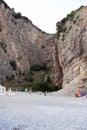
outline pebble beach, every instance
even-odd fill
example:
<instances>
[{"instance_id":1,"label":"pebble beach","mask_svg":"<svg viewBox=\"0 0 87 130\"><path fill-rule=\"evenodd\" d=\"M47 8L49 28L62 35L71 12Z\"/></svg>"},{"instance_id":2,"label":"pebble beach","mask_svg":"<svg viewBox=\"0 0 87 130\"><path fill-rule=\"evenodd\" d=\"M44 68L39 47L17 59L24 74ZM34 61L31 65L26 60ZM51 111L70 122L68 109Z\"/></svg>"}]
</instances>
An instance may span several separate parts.
<instances>
[{"instance_id":1,"label":"pebble beach","mask_svg":"<svg viewBox=\"0 0 87 130\"><path fill-rule=\"evenodd\" d=\"M48 95L48 96L41 95L34 93L30 94L25 92L17 92L19 93L14 93L14 95L12 96L0 96L0 130L87 130L87 98L65 97L61 97Z\"/></svg>"}]
</instances>

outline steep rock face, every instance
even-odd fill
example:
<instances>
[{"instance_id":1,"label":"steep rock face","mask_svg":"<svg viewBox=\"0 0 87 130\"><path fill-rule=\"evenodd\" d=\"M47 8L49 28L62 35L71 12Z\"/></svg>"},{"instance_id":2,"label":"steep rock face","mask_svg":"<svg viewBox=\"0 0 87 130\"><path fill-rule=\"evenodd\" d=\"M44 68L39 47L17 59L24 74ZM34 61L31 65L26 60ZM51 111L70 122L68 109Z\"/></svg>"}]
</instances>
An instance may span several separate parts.
<instances>
[{"instance_id":1,"label":"steep rock face","mask_svg":"<svg viewBox=\"0 0 87 130\"><path fill-rule=\"evenodd\" d=\"M67 15L67 17L60 22L62 23L57 23L58 31L57 35L59 38L58 42L59 60L60 63L63 71L63 86L65 93L65 94L70 95L75 94L77 90L79 87L83 87L85 90L87 86L87 52L87 7L82 7L77 10L72 12L71 14ZM62 28L62 31L60 31L60 28ZM63 23L63 28L62 26Z\"/></svg>"},{"instance_id":2,"label":"steep rock face","mask_svg":"<svg viewBox=\"0 0 87 130\"><path fill-rule=\"evenodd\" d=\"M13 76L16 78L19 73L22 72L29 72L30 66L32 66L34 64L41 64L45 63L50 69L50 76L53 82L61 88L62 82L61 78L62 76L58 59L57 45L56 39L54 35L43 32L35 26L32 23L29 19L20 15L22 14L18 13L16 14L14 11L14 9L10 9L8 5L4 2L1 0L0 3L0 82L1 82Z\"/></svg>"},{"instance_id":3,"label":"steep rock face","mask_svg":"<svg viewBox=\"0 0 87 130\"><path fill-rule=\"evenodd\" d=\"M58 39L57 40L56 35L54 35L52 36L46 40L46 48L48 53L47 58L49 59L48 62L46 62L51 69L51 74L50 72L51 76L51 80L60 88L62 88L62 79L63 75L62 68L59 62L59 56L58 47L58 43L57 45Z\"/></svg>"},{"instance_id":4,"label":"steep rock face","mask_svg":"<svg viewBox=\"0 0 87 130\"><path fill-rule=\"evenodd\" d=\"M0 81L1 81L7 77L5 76L16 75L20 70L23 71L29 71L30 65L35 64L44 63L43 58L44 60L44 56L42 53L42 47L46 40L49 36L49 35L41 31L30 22L27 18L23 17L19 14L15 14L14 10L9 8L7 7L9 6L5 6L5 3L1 2L0 3Z\"/></svg>"}]
</instances>

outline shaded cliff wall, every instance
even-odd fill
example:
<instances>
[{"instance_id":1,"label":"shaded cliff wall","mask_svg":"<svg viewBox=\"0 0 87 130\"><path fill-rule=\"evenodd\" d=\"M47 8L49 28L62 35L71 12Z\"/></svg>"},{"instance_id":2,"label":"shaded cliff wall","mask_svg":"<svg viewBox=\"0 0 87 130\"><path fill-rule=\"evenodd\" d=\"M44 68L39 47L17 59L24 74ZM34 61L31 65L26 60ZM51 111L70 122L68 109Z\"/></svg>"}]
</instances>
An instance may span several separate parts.
<instances>
[{"instance_id":1,"label":"shaded cliff wall","mask_svg":"<svg viewBox=\"0 0 87 130\"><path fill-rule=\"evenodd\" d=\"M48 54L46 55L48 59L46 62L47 64L50 68L50 75L51 79L55 84L56 86L57 84L58 88L62 88L62 79L63 75L62 68L59 62L59 55L58 46L57 42L58 44L58 40L55 33L54 35L47 39L46 42L46 47ZM46 58L45 59L46 61Z\"/></svg>"}]
</instances>

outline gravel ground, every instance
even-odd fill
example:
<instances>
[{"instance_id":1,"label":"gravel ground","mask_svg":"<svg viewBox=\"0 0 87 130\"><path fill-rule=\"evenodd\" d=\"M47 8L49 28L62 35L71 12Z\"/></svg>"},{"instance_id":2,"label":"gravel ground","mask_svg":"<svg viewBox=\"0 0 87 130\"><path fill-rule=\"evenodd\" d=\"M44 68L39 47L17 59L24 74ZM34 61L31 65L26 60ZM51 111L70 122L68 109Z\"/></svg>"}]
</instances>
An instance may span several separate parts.
<instances>
[{"instance_id":1,"label":"gravel ground","mask_svg":"<svg viewBox=\"0 0 87 130\"><path fill-rule=\"evenodd\" d=\"M87 130L87 98L66 97L48 96L32 94L33 95L29 95L29 93L24 93L18 92L20 93L15 93L14 96L0 96L0 130Z\"/></svg>"}]
</instances>

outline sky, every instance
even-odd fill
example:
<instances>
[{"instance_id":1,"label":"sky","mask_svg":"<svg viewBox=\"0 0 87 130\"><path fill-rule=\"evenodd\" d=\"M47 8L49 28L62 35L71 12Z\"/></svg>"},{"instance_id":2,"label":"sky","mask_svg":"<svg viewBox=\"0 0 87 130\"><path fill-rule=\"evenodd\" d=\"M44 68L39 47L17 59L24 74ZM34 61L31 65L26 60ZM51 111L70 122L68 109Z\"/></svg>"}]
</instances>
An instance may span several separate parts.
<instances>
[{"instance_id":1,"label":"sky","mask_svg":"<svg viewBox=\"0 0 87 130\"><path fill-rule=\"evenodd\" d=\"M3 0L11 7L9 8L14 8L15 10L15 12L21 12L22 15L28 17L32 22L32 23L42 30L48 33L55 33L56 31L56 24L59 20L60 21L68 14L72 11L77 9L81 6L83 5L87 5L87 0Z\"/></svg>"}]
</instances>

